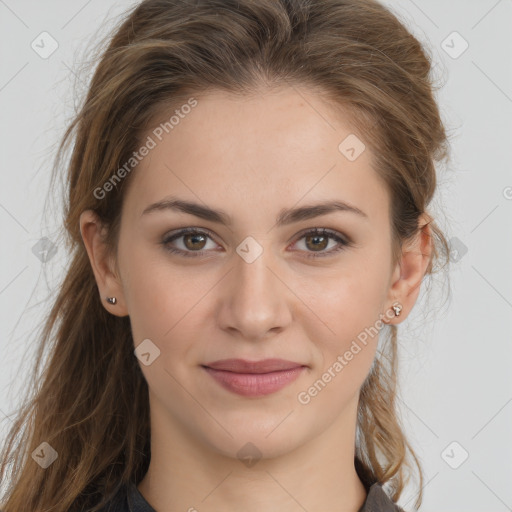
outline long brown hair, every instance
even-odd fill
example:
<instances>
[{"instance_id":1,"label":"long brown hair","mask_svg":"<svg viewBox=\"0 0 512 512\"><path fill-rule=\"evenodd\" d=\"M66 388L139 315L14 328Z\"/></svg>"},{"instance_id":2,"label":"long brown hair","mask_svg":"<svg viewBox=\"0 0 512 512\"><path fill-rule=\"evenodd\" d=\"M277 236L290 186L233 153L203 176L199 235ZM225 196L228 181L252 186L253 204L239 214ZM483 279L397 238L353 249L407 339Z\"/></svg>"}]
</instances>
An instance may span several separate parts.
<instances>
[{"instance_id":1,"label":"long brown hair","mask_svg":"<svg viewBox=\"0 0 512 512\"><path fill-rule=\"evenodd\" d=\"M373 0L144 0L121 18L99 59L85 97L66 130L57 151L52 176L52 186L58 169L66 167L64 226L70 257L66 273L40 336L32 378L34 383L7 436L0 467L0 479L10 478L1 507L4 512L97 510L129 481L139 483L149 467L150 449L148 388L134 353L129 318L110 315L103 306L79 229L80 213L92 208L107 227L106 240L110 251L115 255L123 195L134 169L104 194L96 193L141 145L141 137L160 114L170 111L194 95L215 88L242 95L257 92L260 86L305 85L313 88L336 108L343 109L374 155L374 164L392 198L390 216L395 264L403 243L418 233L420 215L426 212L436 189L436 164L448 157L448 141L436 101L430 54L392 12ZM397 326L390 326L386 350L378 356L361 389L357 422L356 463L369 479L388 485L395 502L401 496L414 460L420 479L417 507L422 503L422 467L402 430L397 411ZM448 241L430 216L434 251L427 275L447 266L449 251ZM47 469L42 469L30 456L45 441L59 456ZM69 160L62 164L73 142Z\"/></svg>"}]
</instances>

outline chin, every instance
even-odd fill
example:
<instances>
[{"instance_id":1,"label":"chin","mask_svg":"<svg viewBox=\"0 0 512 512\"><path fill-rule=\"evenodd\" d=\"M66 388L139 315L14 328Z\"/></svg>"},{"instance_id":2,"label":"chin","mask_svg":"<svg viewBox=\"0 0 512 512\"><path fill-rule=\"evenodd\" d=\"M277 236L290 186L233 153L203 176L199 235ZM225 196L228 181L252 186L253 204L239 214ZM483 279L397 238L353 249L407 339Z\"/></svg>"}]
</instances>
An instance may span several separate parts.
<instances>
[{"instance_id":1,"label":"chin","mask_svg":"<svg viewBox=\"0 0 512 512\"><path fill-rule=\"evenodd\" d=\"M216 452L226 457L238 459L242 462L251 458L255 459L271 459L285 455L305 443L312 435L308 436L308 432L304 430L304 424L299 428L291 418L292 414L283 422L288 413L284 413L278 421L253 421L249 424L245 421L238 423L225 424L226 428L232 437L223 430L216 432L215 436L212 436L212 431L205 432L204 441Z\"/></svg>"}]
</instances>

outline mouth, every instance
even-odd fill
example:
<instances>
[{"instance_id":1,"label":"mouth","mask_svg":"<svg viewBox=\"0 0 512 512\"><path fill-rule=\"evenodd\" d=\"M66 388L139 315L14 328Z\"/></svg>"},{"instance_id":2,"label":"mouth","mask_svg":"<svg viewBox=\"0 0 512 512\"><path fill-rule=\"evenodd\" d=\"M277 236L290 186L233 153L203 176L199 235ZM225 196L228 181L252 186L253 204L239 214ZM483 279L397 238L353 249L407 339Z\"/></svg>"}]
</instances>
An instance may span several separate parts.
<instances>
[{"instance_id":1,"label":"mouth","mask_svg":"<svg viewBox=\"0 0 512 512\"><path fill-rule=\"evenodd\" d=\"M225 359L201 365L208 374L223 388L241 396L252 397L264 396L279 391L295 380L306 370L307 366L300 363L279 359L267 359L259 361L249 361L241 359Z\"/></svg>"}]
</instances>

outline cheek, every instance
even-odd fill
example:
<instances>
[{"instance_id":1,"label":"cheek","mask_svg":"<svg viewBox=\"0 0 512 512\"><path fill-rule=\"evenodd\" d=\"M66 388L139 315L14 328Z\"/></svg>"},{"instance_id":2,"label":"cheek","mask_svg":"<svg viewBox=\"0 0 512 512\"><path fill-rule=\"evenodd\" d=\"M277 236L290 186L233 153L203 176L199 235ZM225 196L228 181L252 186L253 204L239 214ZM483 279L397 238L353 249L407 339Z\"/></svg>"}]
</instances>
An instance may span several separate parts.
<instances>
[{"instance_id":1,"label":"cheek","mask_svg":"<svg viewBox=\"0 0 512 512\"><path fill-rule=\"evenodd\" d=\"M124 259L120 262L121 272L123 276L123 289L130 317L135 344L146 338L159 340L172 328L185 313L183 310L187 302L185 298L188 288L184 286L178 272L171 273L170 266L165 264L165 259L157 253L161 250L156 248L144 249L141 244L134 244L123 248Z\"/></svg>"},{"instance_id":2,"label":"cheek","mask_svg":"<svg viewBox=\"0 0 512 512\"><path fill-rule=\"evenodd\" d=\"M135 346L148 337L160 348L164 360L173 366L177 360L187 359L187 354L193 346L190 342L190 334L200 330L206 314L204 308L212 297L208 295L219 281L219 274L200 272L199 267L184 269L172 263L163 256L151 251L135 248L128 252L124 260L126 277L123 281Z\"/></svg>"},{"instance_id":3,"label":"cheek","mask_svg":"<svg viewBox=\"0 0 512 512\"><path fill-rule=\"evenodd\" d=\"M302 394L298 399L301 404L312 403L306 406L306 411L314 411L315 417L324 417L325 421L336 417L349 401L356 397L369 372L375 357L381 326L382 289L385 285L384 280L375 273L368 273L334 276L329 280L304 289L310 289L305 301L318 316L321 322L317 318L303 325L308 331L307 336L316 346L318 358L317 363L306 386L301 390Z\"/></svg>"},{"instance_id":4,"label":"cheek","mask_svg":"<svg viewBox=\"0 0 512 512\"><path fill-rule=\"evenodd\" d=\"M317 345L319 357L317 371L321 374L331 368L331 372L336 374L331 388L336 388L340 392L341 388L354 391L363 381L372 364L378 342L385 297L387 290L387 276L385 269L386 262L383 257L381 262L370 261L360 258L349 265L348 258L337 272L332 272L327 276L318 275L316 279L303 280L297 295L302 298L306 306L303 310L302 318L306 316L312 320L303 324L303 328L307 329L307 337ZM338 364L333 368L340 355L342 359L343 371Z\"/></svg>"},{"instance_id":5,"label":"cheek","mask_svg":"<svg viewBox=\"0 0 512 512\"><path fill-rule=\"evenodd\" d=\"M382 266L352 265L340 265L339 271L331 272L327 275L319 273L315 276L311 276L300 280L297 295L303 299L304 304L314 312L323 323L325 327L330 327L324 332L330 332L336 337L346 338L346 334L354 334L354 330L363 329L375 323L383 311L384 302L387 292L387 276Z\"/></svg>"}]
</instances>

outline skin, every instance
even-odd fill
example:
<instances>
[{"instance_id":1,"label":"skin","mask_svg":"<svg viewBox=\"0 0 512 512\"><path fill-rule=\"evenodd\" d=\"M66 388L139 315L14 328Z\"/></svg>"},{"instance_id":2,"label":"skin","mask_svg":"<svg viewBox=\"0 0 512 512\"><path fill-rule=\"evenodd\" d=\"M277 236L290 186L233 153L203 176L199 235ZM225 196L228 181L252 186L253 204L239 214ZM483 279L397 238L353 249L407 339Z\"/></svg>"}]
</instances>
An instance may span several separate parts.
<instances>
[{"instance_id":1,"label":"skin","mask_svg":"<svg viewBox=\"0 0 512 512\"><path fill-rule=\"evenodd\" d=\"M416 301L431 255L431 233L427 225L403 250L400 262L392 266L388 192L372 167L369 147L354 161L349 161L337 147L354 129L312 90L284 87L242 97L217 91L196 97L198 104L139 164L124 200L117 257L109 258L100 237L101 223L92 211L83 211L80 221L81 233L94 271L102 304L112 315L130 316L135 347L148 337L161 352L149 366L140 365L149 387L151 418L151 464L138 489L157 511L246 511L277 510L288 512L323 510L357 512L367 497L353 465L358 394L375 356L379 335L370 337L359 353L307 404L298 403L298 394L312 386L360 334L382 318L386 324L404 322ZM309 365L299 378L280 391L260 398L239 396L219 386L200 365L214 360L237 357L252 360L277 357ZM233 219L230 228L177 211L158 211L143 215L145 207L170 195L222 210ZM367 218L348 212L337 212L279 227L274 224L280 210L334 199L342 200L362 210ZM339 244L332 238L318 248L301 233L316 227L329 229L353 240L353 245L323 257L306 257L335 249ZM196 240L185 235L168 244L185 251L204 250L205 254L194 258L169 253L162 244L165 235L187 227L210 231L212 237ZM261 255L249 264L235 249L249 235L264 249ZM262 457L250 468L236 454L249 441L257 447ZM400 317L391 317L390 310L397 300L403 307ZM107 304L106 297L116 296L117 305Z\"/></svg>"}]
</instances>

